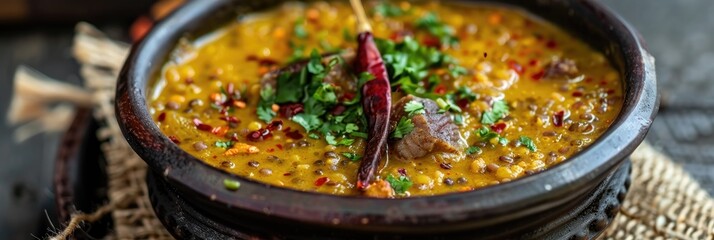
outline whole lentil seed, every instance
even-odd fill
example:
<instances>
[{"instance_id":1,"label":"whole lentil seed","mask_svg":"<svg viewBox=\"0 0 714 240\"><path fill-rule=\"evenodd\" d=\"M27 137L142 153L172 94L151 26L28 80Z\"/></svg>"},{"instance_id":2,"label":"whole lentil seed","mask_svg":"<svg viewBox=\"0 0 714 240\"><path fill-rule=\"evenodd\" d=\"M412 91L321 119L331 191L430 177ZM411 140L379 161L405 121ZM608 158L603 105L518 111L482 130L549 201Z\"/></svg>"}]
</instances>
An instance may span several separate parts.
<instances>
[{"instance_id":1,"label":"whole lentil seed","mask_svg":"<svg viewBox=\"0 0 714 240\"><path fill-rule=\"evenodd\" d=\"M486 165L486 170L489 172L494 173L501 167L493 163L491 163Z\"/></svg>"}]
</instances>

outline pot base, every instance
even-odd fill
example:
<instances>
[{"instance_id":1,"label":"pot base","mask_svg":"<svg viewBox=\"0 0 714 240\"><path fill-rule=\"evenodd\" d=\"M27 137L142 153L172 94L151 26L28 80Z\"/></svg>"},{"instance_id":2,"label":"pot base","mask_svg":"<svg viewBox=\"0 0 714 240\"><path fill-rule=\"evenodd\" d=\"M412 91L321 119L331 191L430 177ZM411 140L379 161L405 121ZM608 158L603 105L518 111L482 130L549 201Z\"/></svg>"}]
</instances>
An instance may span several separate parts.
<instances>
[{"instance_id":1,"label":"pot base","mask_svg":"<svg viewBox=\"0 0 714 240\"><path fill-rule=\"evenodd\" d=\"M527 232L514 235L509 237L523 239L593 239L602 233L609 225L619 211L621 204L625 197L630 184L630 177L631 165L628 159L614 173L597 186L593 192L582 201L578 206L551 220L546 224ZM147 183L153 208L162 223L174 237L181 239L285 239L305 238L315 239L335 237L332 235L320 236L318 232L303 236L289 236L281 235L279 228L272 233L257 232L249 229L235 229L210 217L181 198L161 177L150 172L147 177ZM421 235L417 238L430 239L440 238L440 235L426 236ZM387 238L402 238L398 236L387 236ZM469 235L465 235L460 238L468 239ZM411 235L408 239L414 239Z\"/></svg>"}]
</instances>

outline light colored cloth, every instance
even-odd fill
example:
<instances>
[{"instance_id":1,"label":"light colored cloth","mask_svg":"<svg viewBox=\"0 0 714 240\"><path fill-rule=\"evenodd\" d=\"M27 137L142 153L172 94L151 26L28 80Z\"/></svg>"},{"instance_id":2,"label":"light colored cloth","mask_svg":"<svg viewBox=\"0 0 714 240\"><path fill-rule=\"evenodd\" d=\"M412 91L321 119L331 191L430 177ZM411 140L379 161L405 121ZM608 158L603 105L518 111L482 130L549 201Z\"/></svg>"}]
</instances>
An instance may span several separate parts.
<instances>
[{"instance_id":1,"label":"light colored cloth","mask_svg":"<svg viewBox=\"0 0 714 240\"><path fill-rule=\"evenodd\" d=\"M106 124L97 133L100 140L107 140L101 147L107 159L107 174L109 182L109 199L115 207L112 213L115 228L109 238L124 239L170 239L171 237L155 216L149 201L147 187L145 181L146 165L130 148L121 134L114 116L113 100L115 80L128 50L128 45L110 40L87 23L79 23L74 45L75 56L82 65L82 75L85 80L86 90L91 93L96 119ZM638 148L631 157L633 165L631 187L620 212L611 225L601 238L608 239L714 239L714 201L681 167L674 163L666 156L646 143ZM60 100L72 102L69 98Z\"/></svg>"}]
</instances>

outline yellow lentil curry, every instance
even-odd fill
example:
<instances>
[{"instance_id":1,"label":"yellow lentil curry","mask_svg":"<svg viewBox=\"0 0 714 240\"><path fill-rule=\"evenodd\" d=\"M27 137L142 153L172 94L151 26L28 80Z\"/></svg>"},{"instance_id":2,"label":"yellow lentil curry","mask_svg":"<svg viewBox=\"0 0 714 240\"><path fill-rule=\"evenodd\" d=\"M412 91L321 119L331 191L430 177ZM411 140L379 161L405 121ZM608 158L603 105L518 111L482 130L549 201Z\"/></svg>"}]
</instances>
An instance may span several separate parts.
<instances>
[{"instance_id":1,"label":"yellow lentil curry","mask_svg":"<svg viewBox=\"0 0 714 240\"><path fill-rule=\"evenodd\" d=\"M378 46L387 67L392 87L392 117L387 153L380 162L374 183L363 193L354 186L367 132L359 87L371 78L370 74L350 72L356 46L355 18L348 4L342 2L288 3L268 11L245 16L214 33L194 41L182 40L164 67L149 96L151 112L161 130L178 146L211 165L241 176L270 184L294 189L340 195L366 195L376 197L403 197L467 191L512 180L547 169L588 146L606 130L619 112L622 103L623 87L618 73L602 54L558 28L519 10L493 5L450 4L434 2L412 3L406 2L370 2L366 4ZM233 181L225 186L237 187Z\"/></svg>"}]
</instances>

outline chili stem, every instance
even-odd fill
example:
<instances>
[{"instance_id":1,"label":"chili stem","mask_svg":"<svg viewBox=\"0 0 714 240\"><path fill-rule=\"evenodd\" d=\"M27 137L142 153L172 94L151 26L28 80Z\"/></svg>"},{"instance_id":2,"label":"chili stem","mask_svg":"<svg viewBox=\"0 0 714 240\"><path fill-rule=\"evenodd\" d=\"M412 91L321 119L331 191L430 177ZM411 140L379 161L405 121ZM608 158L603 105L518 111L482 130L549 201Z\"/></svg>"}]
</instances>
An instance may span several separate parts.
<instances>
[{"instance_id":1,"label":"chili stem","mask_svg":"<svg viewBox=\"0 0 714 240\"><path fill-rule=\"evenodd\" d=\"M350 0L351 5L356 15L358 26L357 24L357 29L358 33L363 32L371 32L372 30L371 25L370 25L363 6L361 0Z\"/></svg>"}]
</instances>

